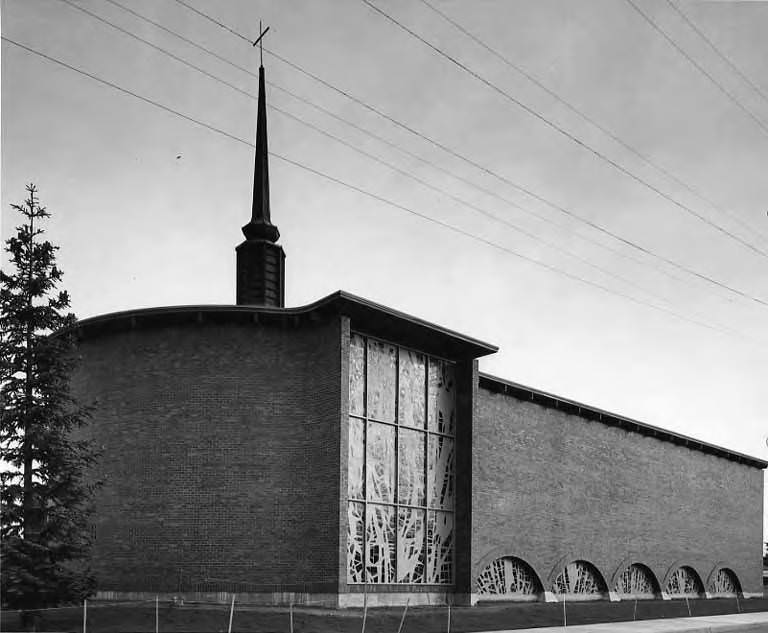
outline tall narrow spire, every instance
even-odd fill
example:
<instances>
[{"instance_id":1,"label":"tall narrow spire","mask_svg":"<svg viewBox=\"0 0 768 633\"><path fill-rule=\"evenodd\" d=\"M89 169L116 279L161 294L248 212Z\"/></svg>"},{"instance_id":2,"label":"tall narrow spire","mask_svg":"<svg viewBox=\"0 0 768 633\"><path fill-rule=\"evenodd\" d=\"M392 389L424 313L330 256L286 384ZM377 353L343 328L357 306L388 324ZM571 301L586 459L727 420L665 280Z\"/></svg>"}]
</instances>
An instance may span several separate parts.
<instances>
[{"instance_id":1,"label":"tall narrow spire","mask_svg":"<svg viewBox=\"0 0 768 633\"><path fill-rule=\"evenodd\" d=\"M257 119L256 148L255 157L252 208L252 216L250 222L242 228L244 234L247 239L266 239L275 243L279 238L279 230L271 223L269 181L267 132L266 111L265 82L264 67L260 64L259 73L259 89Z\"/></svg>"},{"instance_id":2,"label":"tall narrow spire","mask_svg":"<svg viewBox=\"0 0 768 633\"><path fill-rule=\"evenodd\" d=\"M253 189L252 212L251 221L241 228L246 239L236 248L237 258L237 304L284 307L285 254L282 247L276 243L280 236L278 229L271 221L268 163L265 81L263 64L259 67L259 92L257 118L257 126Z\"/></svg>"}]
</instances>

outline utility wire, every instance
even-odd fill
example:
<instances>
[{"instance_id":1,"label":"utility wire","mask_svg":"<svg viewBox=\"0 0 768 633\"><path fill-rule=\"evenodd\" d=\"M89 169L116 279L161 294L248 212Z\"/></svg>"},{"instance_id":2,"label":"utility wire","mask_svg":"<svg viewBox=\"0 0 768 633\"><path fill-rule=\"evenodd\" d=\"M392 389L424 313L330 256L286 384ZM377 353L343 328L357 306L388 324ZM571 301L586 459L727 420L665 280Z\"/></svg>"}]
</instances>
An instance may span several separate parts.
<instances>
[{"instance_id":1,"label":"utility wire","mask_svg":"<svg viewBox=\"0 0 768 633\"><path fill-rule=\"evenodd\" d=\"M446 169L399 145L356 124L270 80L266 80L267 85L396 150L454 179L542 221L569 232L573 230L570 226L560 223L538 212L523 206L450 170ZM188 44L257 79L257 74L186 37L114 0L104 0ZM471 165L483 169L449 149L424 136L383 113L370 107L361 101L284 59L277 56L281 62L285 63L302 73L338 92L353 101L411 133L421 137L444 151L460 158ZM604 250L645 266L646 262L620 250L611 247L585 234L576 232L572 234ZM653 266L653 270L682 283L684 279L663 269ZM512 186L530 197L537 197L497 175L491 174L498 179ZM544 203L562 213L568 214L547 201L540 199ZM590 225L574 214L570 218L588 226ZM248 40L245 36L237 34L241 39ZM267 51L271 56L276 56L275 52ZM219 21L211 19L213 23L220 25ZM195 13L209 17L194 9ZM723 298L730 302L731 298Z\"/></svg>"},{"instance_id":2,"label":"utility wire","mask_svg":"<svg viewBox=\"0 0 768 633\"><path fill-rule=\"evenodd\" d=\"M535 118L625 175L674 205L680 209L759 255L768 259L768 254L694 210L685 204L678 201L655 186L572 134L478 73L467 66L463 63L423 37L375 5L369 0L360 0L365 4L385 18L444 58Z\"/></svg>"},{"instance_id":3,"label":"utility wire","mask_svg":"<svg viewBox=\"0 0 768 633\"><path fill-rule=\"evenodd\" d=\"M710 330L732 335L742 339L746 338L741 332L708 324L685 316L673 311L628 295L523 254L512 249L430 216L361 188L299 162L271 151L269 155L279 160L389 206L395 208L456 233L562 276L627 300ZM23 50L82 75L111 88L194 124L207 129L251 148L255 148L255 144L201 120L190 116L154 100L122 87L116 84L2 35L0 39Z\"/></svg>"},{"instance_id":4,"label":"utility wire","mask_svg":"<svg viewBox=\"0 0 768 633\"><path fill-rule=\"evenodd\" d=\"M636 149L550 88L526 70L489 45L427 0L420 0L423 4L481 47L515 71L526 78L569 110L587 122L657 171L684 188L709 206L733 220L752 233L756 233L768 241L767 238L735 213L728 211L704 195L699 191L660 165L656 163L648 156Z\"/></svg>"},{"instance_id":5,"label":"utility wire","mask_svg":"<svg viewBox=\"0 0 768 633\"><path fill-rule=\"evenodd\" d=\"M301 73L313 79L319 83L357 103L363 107L461 160L540 201L579 222L587 225L650 257L662 261L679 270L717 287L748 300L767 306L768 302L750 295L689 268L617 234L604 227L544 198L538 194L477 163L381 111L272 51L265 48L265 52ZM194 8L195 13L230 32L234 32L239 38L250 42L251 40L243 35L234 31L217 20ZM173 0L183 6L190 8L183 0ZM673 278L678 279L666 271L658 269Z\"/></svg>"},{"instance_id":6,"label":"utility wire","mask_svg":"<svg viewBox=\"0 0 768 633\"><path fill-rule=\"evenodd\" d=\"M732 92L728 90L697 62L679 45L652 19L647 14L641 10L633 0L626 0L639 15L691 64L725 95L733 103L746 114L768 135L768 126L750 110L739 101Z\"/></svg>"},{"instance_id":7,"label":"utility wire","mask_svg":"<svg viewBox=\"0 0 768 633\"><path fill-rule=\"evenodd\" d=\"M768 103L768 95L763 91L761 87L754 82L727 56L717 47L714 43L689 17L680 6L671 0L667 0L668 3L681 17L729 67L759 95Z\"/></svg>"},{"instance_id":8,"label":"utility wire","mask_svg":"<svg viewBox=\"0 0 768 633\"><path fill-rule=\"evenodd\" d=\"M200 11L193 6L181 0L174 0L179 4L187 8L187 9L212 22L239 38L253 45L254 41L248 38L229 27L225 24L216 20L210 16Z\"/></svg>"},{"instance_id":9,"label":"utility wire","mask_svg":"<svg viewBox=\"0 0 768 633\"><path fill-rule=\"evenodd\" d=\"M475 183L367 130L360 126L267 79L266 84L347 125L441 172L542 221L564 230L572 231L572 228L535 211L522 206L511 200ZM559 207L497 174L488 170L424 135L327 82L267 49L267 53L300 72L411 133L427 141L438 148L487 173L527 195L540 201L572 219L589 227L603 232L614 239L618 239L611 233L585 220L579 216ZM130 13L140 19L231 66L257 78L257 74L165 26L154 21L114 0L103 0ZM641 265L647 265L645 261L620 250L611 247L582 233L574 233L574 235L600 248ZM665 275L676 281L684 283L682 278L662 268L652 267L655 271ZM209 17L198 10L193 11L211 20L214 24L221 25L219 21ZM248 38L238 33L238 37L247 41ZM731 297L723 297L727 302L732 302ZM226 31L232 31L227 26Z\"/></svg>"},{"instance_id":10,"label":"utility wire","mask_svg":"<svg viewBox=\"0 0 768 633\"><path fill-rule=\"evenodd\" d=\"M617 279L647 295L671 305L668 301L629 279L610 270L598 265L579 255L531 232L508 220L486 210L460 197L453 195L438 187L346 141L293 114L269 103L267 108L280 114L333 140L405 177L470 209L506 226L516 232L559 252L563 253L597 270L607 276ZM69 0L60 0L70 6L138 41L156 50L253 100L258 102L258 96L250 92L241 89L235 85L203 69L159 46L99 16Z\"/></svg>"},{"instance_id":11,"label":"utility wire","mask_svg":"<svg viewBox=\"0 0 768 633\"><path fill-rule=\"evenodd\" d=\"M463 155L447 146L406 124L389 115L348 92L338 87L271 50L264 48L265 52L281 62L386 120L429 143L450 155L539 201L580 223L584 224L646 255L663 262L681 271L697 277L703 281L720 287L728 292L732 292L730 288L714 280L710 279L609 230L598 223L589 220L547 199L527 188ZM191 8L198 15L230 32L234 31L207 14L197 9ZM680 278L661 268L656 269L673 279L681 282ZM249 38L239 33L235 32L238 38L251 42ZM173 0L189 9L189 5L181 0ZM640 263L645 263L640 260L631 257L626 253L622 255ZM740 294L737 290L734 294Z\"/></svg>"}]
</instances>

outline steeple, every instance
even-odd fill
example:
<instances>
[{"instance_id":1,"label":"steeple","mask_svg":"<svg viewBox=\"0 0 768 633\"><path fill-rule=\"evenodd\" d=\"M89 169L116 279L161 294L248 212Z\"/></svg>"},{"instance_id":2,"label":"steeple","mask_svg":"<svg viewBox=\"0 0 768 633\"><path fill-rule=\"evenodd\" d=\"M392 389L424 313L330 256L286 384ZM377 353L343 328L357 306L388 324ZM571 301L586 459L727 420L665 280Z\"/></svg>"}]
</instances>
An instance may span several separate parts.
<instances>
[{"instance_id":1,"label":"steeple","mask_svg":"<svg viewBox=\"0 0 768 633\"><path fill-rule=\"evenodd\" d=\"M280 236L278 228L271 223L269 184L265 86L264 67L260 64L259 73L259 87L252 209L251 221L241 228L246 239L237 248L237 304L284 307L284 264L285 254L281 246L276 243Z\"/></svg>"},{"instance_id":2,"label":"steeple","mask_svg":"<svg viewBox=\"0 0 768 633\"><path fill-rule=\"evenodd\" d=\"M267 134L264 68L262 64L259 69L259 90L257 120L256 149L255 155L252 212L251 221L242 228L244 234L247 239L267 239L272 242L276 242L279 238L279 230L271 223L270 212L270 202Z\"/></svg>"}]
</instances>

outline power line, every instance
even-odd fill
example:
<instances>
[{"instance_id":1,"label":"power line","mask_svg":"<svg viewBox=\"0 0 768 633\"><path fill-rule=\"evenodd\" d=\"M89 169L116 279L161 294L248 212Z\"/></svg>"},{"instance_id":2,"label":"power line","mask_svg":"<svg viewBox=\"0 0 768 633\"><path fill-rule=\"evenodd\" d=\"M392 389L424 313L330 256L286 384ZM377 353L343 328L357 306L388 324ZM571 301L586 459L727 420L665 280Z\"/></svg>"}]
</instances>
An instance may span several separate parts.
<instances>
[{"instance_id":1,"label":"power line","mask_svg":"<svg viewBox=\"0 0 768 633\"><path fill-rule=\"evenodd\" d=\"M646 289L632 281L603 268L576 254L561 248L542 238L533 234L506 220L486 211L467 201L447 193L443 190L377 157L372 155L345 141L305 121L270 104L270 108L340 143L378 163L420 184L452 199L460 204L484 215L554 249L559 250L589 266L594 268L607 275L618 279L643 292L648 293ZM163 53L214 80L223 84L252 99L257 99L256 96L204 70L182 58L78 6L73 4L68 0L62 1L137 40ZM249 70L234 64L233 65L251 75L256 75ZM651 293L654 298L660 299L669 305L668 300ZM115 0L106 0L111 3L122 8ZM189 43L195 45L191 40L178 36ZM217 55L215 56L231 64L233 63ZM176 35L176 34L163 26L162 29ZM133 11L129 11L138 17L143 17ZM528 211L518 205L511 203L522 210ZM283 90L294 96L290 91Z\"/></svg>"},{"instance_id":2,"label":"power line","mask_svg":"<svg viewBox=\"0 0 768 633\"><path fill-rule=\"evenodd\" d=\"M670 0L667 0L668 3L682 18L707 44L728 66L758 94L768 103L768 95L754 82L727 56L719 49L705 33L703 33L682 9L682 8Z\"/></svg>"},{"instance_id":3,"label":"power line","mask_svg":"<svg viewBox=\"0 0 768 633\"><path fill-rule=\"evenodd\" d=\"M510 248L486 239L460 228L432 217L346 182L331 175L271 151L270 156L382 203L410 214L503 252L562 276L627 300L710 330L728 334L744 339L743 334L737 331L708 324L685 316L673 311L612 289L536 259L522 254ZM236 136L208 123L190 116L154 100L122 87L114 83L2 35L0 39L41 58L68 69L134 98L249 147L255 148L255 144Z\"/></svg>"},{"instance_id":4,"label":"power line","mask_svg":"<svg viewBox=\"0 0 768 633\"><path fill-rule=\"evenodd\" d=\"M211 21L232 34L244 40L250 44L253 44L253 40L246 37L233 29L232 29L225 24L216 20L210 16L200 11L193 6L181 0L174 0L178 3L204 18Z\"/></svg>"},{"instance_id":5,"label":"power line","mask_svg":"<svg viewBox=\"0 0 768 633\"><path fill-rule=\"evenodd\" d=\"M750 110L745 106L728 90L697 62L662 29L660 28L658 24L639 8L633 0L626 0L641 17L655 30L692 65L723 93L733 103L746 114L766 133L768 133L768 126Z\"/></svg>"},{"instance_id":6,"label":"power line","mask_svg":"<svg viewBox=\"0 0 768 633\"><path fill-rule=\"evenodd\" d=\"M684 204L676 200L655 186L572 134L531 107L527 105L441 49L424 38L375 5L369 0L360 0L365 4L407 33L453 64L532 116L622 173L655 193L680 209L693 216L717 231L729 237L759 255L768 259L768 254Z\"/></svg>"},{"instance_id":7,"label":"power line","mask_svg":"<svg viewBox=\"0 0 768 633\"><path fill-rule=\"evenodd\" d=\"M468 164L508 184L514 188L538 200L573 219L609 236L618 241L653 258L663 262L704 282L753 302L768 306L768 302L731 287L706 275L702 274L619 235L602 226L575 213L547 199L457 152L365 102L276 53L265 48L264 51L292 68L387 120ZM195 13L230 32L234 31L200 10L193 9ZM249 38L239 33L234 32L239 38L250 42ZM187 4L181 0L173 0L181 5L189 8ZM663 273L680 280L667 272L659 269Z\"/></svg>"},{"instance_id":8,"label":"power line","mask_svg":"<svg viewBox=\"0 0 768 633\"><path fill-rule=\"evenodd\" d=\"M744 228L759 235L765 239L768 239L753 227L740 218L738 214L729 212L668 170L654 162L651 158L636 149L550 88L526 70L489 45L427 0L420 0L423 4L481 47L515 71L527 79L568 109L587 122L657 171L684 188L709 206L740 224ZM667 0L671 5L671 0Z\"/></svg>"},{"instance_id":9,"label":"power line","mask_svg":"<svg viewBox=\"0 0 768 633\"><path fill-rule=\"evenodd\" d=\"M492 176L498 180L535 199L578 222L604 233L614 239L622 240L606 230L560 207L500 175L489 170L395 119L295 64L271 51L267 50L269 54L287 65L399 127L439 148L443 151ZM271 81L267 80L268 85L383 143L449 176L540 220L562 229L570 230L570 228L504 197L430 161L362 127ZM114 0L104 0L144 21L227 64L257 79L258 75L249 69L239 65L194 41ZM580 238L598 247L645 266L645 261L610 247L586 235L574 233ZM653 269L679 282L684 280L663 269L655 267ZM202 16L218 26L222 26L220 22L196 9L191 9L197 14ZM240 39L251 41L243 35L235 33ZM228 32L233 32L229 27L223 26ZM183 6L188 7L186 3L180 2Z\"/></svg>"},{"instance_id":10,"label":"power line","mask_svg":"<svg viewBox=\"0 0 768 633\"><path fill-rule=\"evenodd\" d=\"M515 231L554 250L561 252L599 271L605 275L617 279L642 292L656 299L660 299L669 305L668 301L623 276L596 264L577 254L533 233L506 219L498 216L442 189L340 138L272 104L267 106L272 110L339 143L403 176L468 208L510 228ZM69 0L60 0L72 7L134 39L156 50L253 100L258 101L258 96L240 88L137 35L75 4ZM114 4L113 0L108 0Z\"/></svg>"}]
</instances>

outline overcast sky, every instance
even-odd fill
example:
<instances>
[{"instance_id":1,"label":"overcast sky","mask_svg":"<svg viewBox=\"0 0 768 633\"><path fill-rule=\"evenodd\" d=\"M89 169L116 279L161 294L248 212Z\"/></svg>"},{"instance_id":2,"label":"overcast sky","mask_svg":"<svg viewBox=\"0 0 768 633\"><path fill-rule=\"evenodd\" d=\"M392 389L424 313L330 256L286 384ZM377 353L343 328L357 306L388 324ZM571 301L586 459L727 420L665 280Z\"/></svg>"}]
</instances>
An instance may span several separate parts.
<instances>
[{"instance_id":1,"label":"overcast sky","mask_svg":"<svg viewBox=\"0 0 768 633\"><path fill-rule=\"evenodd\" d=\"M485 44L496 56L420 1L375 0L378 7L480 77L472 75L358 0L222 1L184 0L249 39L258 36L259 19L269 26L264 57L271 109L268 113L270 151L408 209L397 208L274 157L270 162L272 213L287 254L286 305L299 307L340 288L500 346L499 354L481 360L481 370L765 459L768 324L768 3L636 1L638 8L684 51L688 59L625 0L430 1L433 6ZM234 248L250 215L253 148L5 42L2 46L2 236L7 239L17 221L8 204L23 200L25 183L35 182L51 214L47 237L61 246L59 257L78 317L140 307L234 302ZM173 0L114 0L246 69L224 63L105 0L72 2L231 84L227 86L59 0L3 0L2 33L6 37L252 144L254 140L256 103L258 52L245 41ZM273 53L390 117L386 119L276 58ZM343 119L346 123L285 93L285 89ZM529 74L539 85L515 71L499 55ZM691 25L737 68L727 64Z\"/></svg>"}]
</instances>

